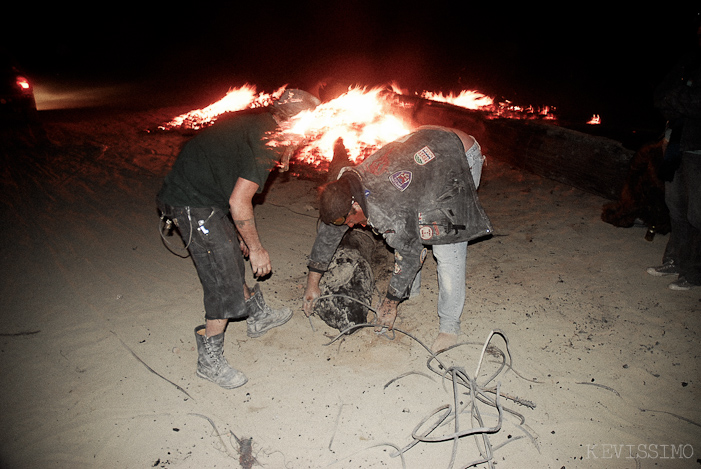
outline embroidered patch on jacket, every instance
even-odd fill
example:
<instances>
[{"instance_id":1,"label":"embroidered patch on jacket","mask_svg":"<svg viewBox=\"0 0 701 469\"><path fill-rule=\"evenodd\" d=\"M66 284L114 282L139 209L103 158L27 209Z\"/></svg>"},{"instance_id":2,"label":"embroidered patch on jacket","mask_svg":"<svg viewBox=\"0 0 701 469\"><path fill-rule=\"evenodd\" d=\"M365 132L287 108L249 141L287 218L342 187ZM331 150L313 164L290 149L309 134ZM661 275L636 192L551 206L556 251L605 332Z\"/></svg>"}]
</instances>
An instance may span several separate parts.
<instances>
[{"instance_id":1,"label":"embroidered patch on jacket","mask_svg":"<svg viewBox=\"0 0 701 469\"><path fill-rule=\"evenodd\" d=\"M395 260L394 269L394 274L399 275L402 271L400 263L402 262L403 258L401 254L397 251L395 251L394 256Z\"/></svg>"},{"instance_id":2,"label":"embroidered patch on jacket","mask_svg":"<svg viewBox=\"0 0 701 469\"><path fill-rule=\"evenodd\" d=\"M422 240L428 240L432 238L433 236L433 231L431 227L426 225L424 225L420 227L420 236Z\"/></svg>"},{"instance_id":3,"label":"embroidered patch on jacket","mask_svg":"<svg viewBox=\"0 0 701 469\"><path fill-rule=\"evenodd\" d=\"M426 146L420 150L414 155L414 159L416 163L420 165L424 165L432 160L436 157L434 153L430 150L428 146Z\"/></svg>"},{"instance_id":4,"label":"embroidered patch on jacket","mask_svg":"<svg viewBox=\"0 0 701 469\"><path fill-rule=\"evenodd\" d=\"M389 176L389 179L392 184L401 191L405 191L410 184L412 180L412 172L405 170L401 170L396 172Z\"/></svg>"}]
</instances>

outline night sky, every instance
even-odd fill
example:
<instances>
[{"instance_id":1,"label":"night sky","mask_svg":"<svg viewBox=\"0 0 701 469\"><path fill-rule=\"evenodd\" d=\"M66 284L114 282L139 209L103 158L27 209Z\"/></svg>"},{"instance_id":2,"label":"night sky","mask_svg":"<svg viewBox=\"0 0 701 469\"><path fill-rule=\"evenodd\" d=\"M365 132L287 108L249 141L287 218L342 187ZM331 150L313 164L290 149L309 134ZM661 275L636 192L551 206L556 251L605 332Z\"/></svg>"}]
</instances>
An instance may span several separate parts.
<instances>
[{"instance_id":1,"label":"night sky","mask_svg":"<svg viewBox=\"0 0 701 469\"><path fill-rule=\"evenodd\" d=\"M661 7L616 12L589 4L546 8L504 7L470 7L469 2L388 2L362 0L345 2L305 1L279 9L241 5L213 6L203 1L200 9L165 4L127 9L121 4L106 5L102 14L59 6L36 7L40 10L18 15L18 31L5 30L3 41L23 68L37 80L84 84L129 83L166 104L219 98L227 89L247 82L257 84L260 90L271 91L284 84L311 89L323 80L351 81L366 85L384 84L393 81L413 91L427 90L448 92L471 88L524 105L553 105L561 112L585 116L596 113L634 125L645 125L656 116L651 106L652 89L685 48L693 46L694 9L664 11Z\"/></svg>"}]
</instances>

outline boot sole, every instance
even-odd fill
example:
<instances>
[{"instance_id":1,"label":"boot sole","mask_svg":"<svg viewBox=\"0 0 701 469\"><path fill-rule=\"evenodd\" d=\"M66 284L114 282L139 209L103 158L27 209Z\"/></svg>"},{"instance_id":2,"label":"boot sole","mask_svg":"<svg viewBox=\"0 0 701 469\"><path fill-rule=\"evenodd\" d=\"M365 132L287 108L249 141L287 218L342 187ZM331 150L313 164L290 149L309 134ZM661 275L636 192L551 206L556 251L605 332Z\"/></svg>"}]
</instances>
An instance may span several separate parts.
<instances>
[{"instance_id":1,"label":"boot sole","mask_svg":"<svg viewBox=\"0 0 701 469\"><path fill-rule=\"evenodd\" d=\"M248 337L253 338L257 338L263 335L270 330L276 327L282 326L283 325L289 321L293 315L293 311L290 314L284 321L271 325L264 329L260 331L254 332L247 331L247 333Z\"/></svg>"},{"instance_id":2,"label":"boot sole","mask_svg":"<svg viewBox=\"0 0 701 469\"><path fill-rule=\"evenodd\" d=\"M678 275L678 272L662 272L658 271L654 268L648 268L647 271L648 274L653 276L656 277L661 277Z\"/></svg>"},{"instance_id":3,"label":"boot sole","mask_svg":"<svg viewBox=\"0 0 701 469\"><path fill-rule=\"evenodd\" d=\"M686 286L678 285L674 283L671 284L667 286L670 290L679 291L688 291L695 287L695 285Z\"/></svg>"},{"instance_id":4,"label":"boot sole","mask_svg":"<svg viewBox=\"0 0 701 469\"><path fill-rule=\"evenodd\" d=\"M248 378L244 376L243 381L239 384L232 385L228 386L224 386L212 380L208 377L202 374L198 371L196 373L198 377L199 377L206 380L218 385L219 386L225 389L234 389L242 386L248 382Z\"/></svg>"}]
</instances>

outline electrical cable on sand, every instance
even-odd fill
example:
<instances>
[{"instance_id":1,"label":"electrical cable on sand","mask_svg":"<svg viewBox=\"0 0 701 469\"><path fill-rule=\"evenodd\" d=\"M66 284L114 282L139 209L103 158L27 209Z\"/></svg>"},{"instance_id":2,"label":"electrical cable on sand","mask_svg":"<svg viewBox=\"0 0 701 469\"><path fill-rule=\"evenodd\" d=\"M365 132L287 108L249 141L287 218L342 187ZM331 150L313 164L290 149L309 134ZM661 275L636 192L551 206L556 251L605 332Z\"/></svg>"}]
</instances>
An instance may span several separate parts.
<instances>
[{"instance_id":1,"label":"electrical cable on sand","mask_svg":"<svg viewBox=\"0 0 701 469\"><path fill-rule=\"evenodd\" d=\"M490 469L494 469L494 452L507 444L523 438L523 436L512 437L494 447L488 436L496 434L501 430L505 412L518 418L520 423L514 423L540 452L536 439L525 427L525 416L503 406L501 400L506 399L526 407L535 408L535 403L501 392L501 382L489 386L505 369L513 371L519 378L535 383L539 382L524 377L513 369L511 352L507 336L502 330L496 329L492 330L483 344L474 375L470 376L463 367L446 365L440 356L449 351L465 345L477 345L473 342L465 342L456 344L445 350L435 353L419 339L407 332L394 327L391 332L403 334L421 345L429 354L427 368L445 381L452 383L452 403L440 406L419 422L411 433L411 441L402 448L391 443L383 443L369 447L390 446L396 449L389 457L401 457L402 467L406 467L404 455L407 451L420 443L437 443L453 441L449 468L453 468L456 462L459 443L465 436L473 436L481 458L479 458L459 467L466 468L486 464ZM486 353L500 359L497 370L482 382L478 381ZM323 346L328 346L357 329L378 326L373 323L362 323L348 327ZM485 425L483 416L494 416L481 412L479 403L496 410L496 422L492 425ZM337 296L355 301L366 307L377 316L377 312L369 305L350 296L329 294L315 298L314 303L319 299ZM452 422L453 432L441 435L432 435L435 430ZM501 337L505 344L505 352L491 343L495 336ZM469 414L470 428L461 428L462 421L460 417L464 413ZM391 383L412 374L428 375L418 372L408 372L388 382L384 389ZM469 401L461 410L460 399L462 393L470 397ZM347 459L336 459L330 466ZM309 317L310 325L314 306ZM385 334L385 328L379 334ZM432 419L436 420L429 424Z\"/></svg>"}]
</instances>

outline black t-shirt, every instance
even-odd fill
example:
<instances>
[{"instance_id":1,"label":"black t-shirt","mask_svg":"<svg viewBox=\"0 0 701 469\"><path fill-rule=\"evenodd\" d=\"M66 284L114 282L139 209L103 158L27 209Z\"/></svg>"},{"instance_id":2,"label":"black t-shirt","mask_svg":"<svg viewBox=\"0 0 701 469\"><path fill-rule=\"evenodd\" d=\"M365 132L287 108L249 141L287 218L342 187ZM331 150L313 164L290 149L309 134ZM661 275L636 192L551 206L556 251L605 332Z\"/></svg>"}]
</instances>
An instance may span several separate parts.
<instances>
[{"instance_id":1,"label":"black t-shirt","mask_svg":"<svg viewBox=\"0 0 701 469\"><path fill-rule=\"evenodd\" d=\"M277 130L277 124L269 112L265 110L230 116L222 119L200 133L185 145L178 156L158 195L159 201L175 207L218 207L224 210L229 209L229 198L239 177L259 184L258 193L262 192L270 172L280 159L283 149L266 145L265 139L266 133Z\"/></svg>"}]
</instances>

